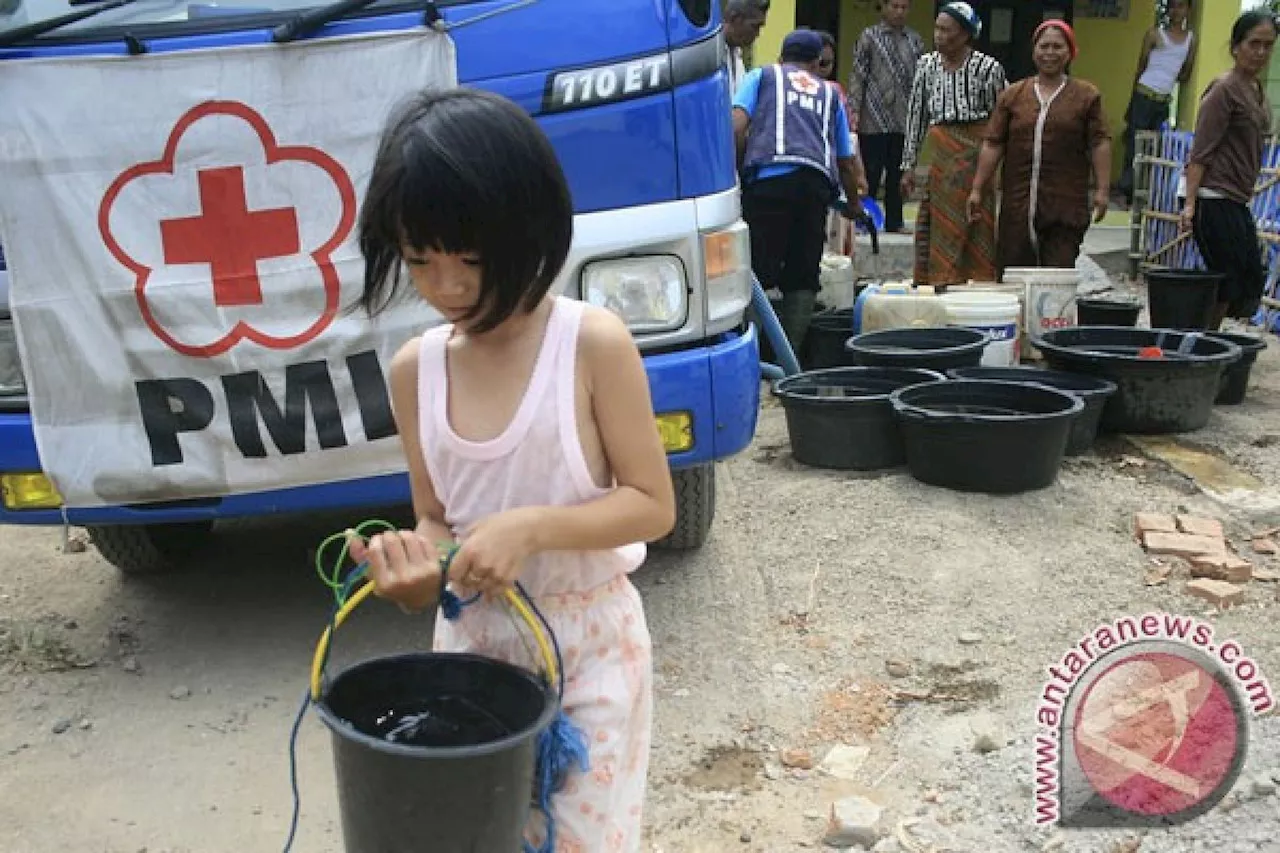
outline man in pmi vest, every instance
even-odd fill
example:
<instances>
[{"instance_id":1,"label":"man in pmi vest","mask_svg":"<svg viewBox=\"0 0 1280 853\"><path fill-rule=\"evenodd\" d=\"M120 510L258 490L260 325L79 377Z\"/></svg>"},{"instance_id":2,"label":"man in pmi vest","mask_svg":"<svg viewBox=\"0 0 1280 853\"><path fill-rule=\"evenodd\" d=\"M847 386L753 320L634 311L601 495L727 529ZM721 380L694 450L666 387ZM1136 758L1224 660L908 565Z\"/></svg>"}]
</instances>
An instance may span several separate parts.
<instances>
[{"instance_id":1,"label":"man in pmi vest","mask_svg":"<svg viewBox=\"0 0 1280 853\"><path fill-rule=\"evenodd\" d=\"M835 87L820 77L817 68L824 44L819 32L798 29L784 38L780 63L748 72L734 97L733 121L742 181L743 216L749 226L753 269L765 290L776 289L782 292L781 323L794 351L800 352L812 314L817 294L828 212L844 188L845 197L857 205L866 192L866 179L842 100Z\"/></svg>"}]
</instances>

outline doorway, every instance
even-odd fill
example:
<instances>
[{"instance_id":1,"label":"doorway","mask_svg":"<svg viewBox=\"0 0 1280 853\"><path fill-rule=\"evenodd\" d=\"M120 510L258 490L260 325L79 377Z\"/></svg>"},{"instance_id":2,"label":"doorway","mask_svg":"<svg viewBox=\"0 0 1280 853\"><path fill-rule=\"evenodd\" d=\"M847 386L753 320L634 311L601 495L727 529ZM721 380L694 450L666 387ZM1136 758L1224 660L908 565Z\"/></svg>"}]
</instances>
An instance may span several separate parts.
<instances>
[{"instance_id":1,"label":"doorway","mask_svg":"<svg viewBox=\"0 0 1280 853\"><path fill-rule=\"evenodd\" d=\"M834 0L797 0L795 20L797 27L804 27L829 33L834 38L839 42L840 34L840 9L841 3ZM838 45L837 57L841 55L845 45ZM848 49L853 50L851 44Z\"/></svg>"},{"instance_id":2,"label":"doorway","mask_svg":"<svg viewBox=\"0 0 1280 853\"><path fill-rule=\"evenodd\" d=\"M1074 0L969 0L982 19L983 29L976 45L977 49L997 59L1004 66L1008 79L1012 82L1033 75L1035 70L1032 60L1031 38L1036 28L1046 19L1059 18L1073 24ZM938 8L945 4L938 2Z\"/></svg>"}]
</instances>

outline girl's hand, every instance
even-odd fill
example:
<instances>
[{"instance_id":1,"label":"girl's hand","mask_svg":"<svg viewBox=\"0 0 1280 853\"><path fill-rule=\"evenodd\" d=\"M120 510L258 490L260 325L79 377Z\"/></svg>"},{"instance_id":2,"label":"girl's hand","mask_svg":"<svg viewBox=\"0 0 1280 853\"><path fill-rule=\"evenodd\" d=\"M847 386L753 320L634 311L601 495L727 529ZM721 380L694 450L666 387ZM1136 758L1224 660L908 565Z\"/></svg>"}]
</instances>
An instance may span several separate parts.
<instances>
[{"instance_id":1,"label":"girl's hand","mask_svg":"<svg viewBox=\"0 0 1280 853\"><path fill-rule=\"evenodd\" d=\"M466 534L450 565L450 579L466 590L481 593L490 598L498 596L513 586L523 570L525 561L537 552L536 537L539 515L537 508L527 507L494 514L476 523Z\"/></svg>"},{"instance_id":2,"label":"girl's hand","mask_svg":"<svg viewBox=\"0 0 1280 853\"><path fill-rule=\"evenodd\" d=\"M914 193L916 184L914 170L903 173L900 183L900 190L904 200L910 200Z\"/></svg>"},{"instance_id":3,"label":"girl's hand","mask_svg":"<svg viewBox=\"0 0 1280 853\"><path fill-rule=\"evenodd\" d=\"M396 602L406 613L420 612L436 604L440 599L442 574L437 547L432 541L416 531L402 531L378 533L366 544L357 536L350 537L350 555L358 562L367 564L367 575L374 585L374 593L380 597Z\"/></svg>"}]
</instances>

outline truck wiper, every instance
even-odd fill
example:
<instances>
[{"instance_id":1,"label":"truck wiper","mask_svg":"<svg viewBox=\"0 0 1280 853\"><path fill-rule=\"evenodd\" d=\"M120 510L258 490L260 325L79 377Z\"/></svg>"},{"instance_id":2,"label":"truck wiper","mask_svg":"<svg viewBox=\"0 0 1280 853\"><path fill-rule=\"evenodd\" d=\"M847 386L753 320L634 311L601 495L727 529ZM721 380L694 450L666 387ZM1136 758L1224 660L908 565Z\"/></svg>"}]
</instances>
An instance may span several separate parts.
<instances>
[{"instance_id":1,"label":"truck wiper","mask_svg":"<svg viewBox=\"0 0 1280 853\"><path fill-rule=\"evenodd\" d=\"M339 1L298 15L289 21L274 28L272 32L272 40L276 43L287 43L315 32L327 24L373 5L378 0L337 0ZM435 5L429 2L429 6Z\"/></svg>"},{"instance_id":2,"label":"truck wiper","mask_svg":"<svg viewBox=\"0 0 1280 853\"><path fill-rule=\"evenodd\" d=\"M63 27L108 11L131 4L137 0L109 0L99 5L11 29L0 31L0 48L8 47L25 42Z\"/></svg>"}]
</instances>

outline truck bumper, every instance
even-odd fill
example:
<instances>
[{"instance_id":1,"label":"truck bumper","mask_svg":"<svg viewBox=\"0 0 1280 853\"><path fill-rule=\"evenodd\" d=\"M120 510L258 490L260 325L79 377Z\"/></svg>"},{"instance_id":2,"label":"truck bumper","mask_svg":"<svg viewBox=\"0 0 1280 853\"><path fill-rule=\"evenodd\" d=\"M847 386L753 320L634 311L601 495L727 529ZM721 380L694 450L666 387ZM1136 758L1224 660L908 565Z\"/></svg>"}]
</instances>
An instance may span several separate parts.
<instances>
[{"instance_id":1,"label":"truck bumper","mask_svg":"<svg viewBox=\"0 0 1280 853\"><path fill-rule=\"evenodd\" d=\"M760 392L759 342L754 326L743 334L725 333L702 347L648 356L645 360L654 406L668 444L668 456L672 469L688 468L732 456L748 446L755 432ZM149 504L80 508L10 509L10 494L0 504L0 524L55 525L65 523L77 525L157 524L408 504L411 499L406 474L397 474L356 480L213 498ZM0 413L0 474L34 474L42 471L29 414Z\"/></svg>"}]
</instances>

